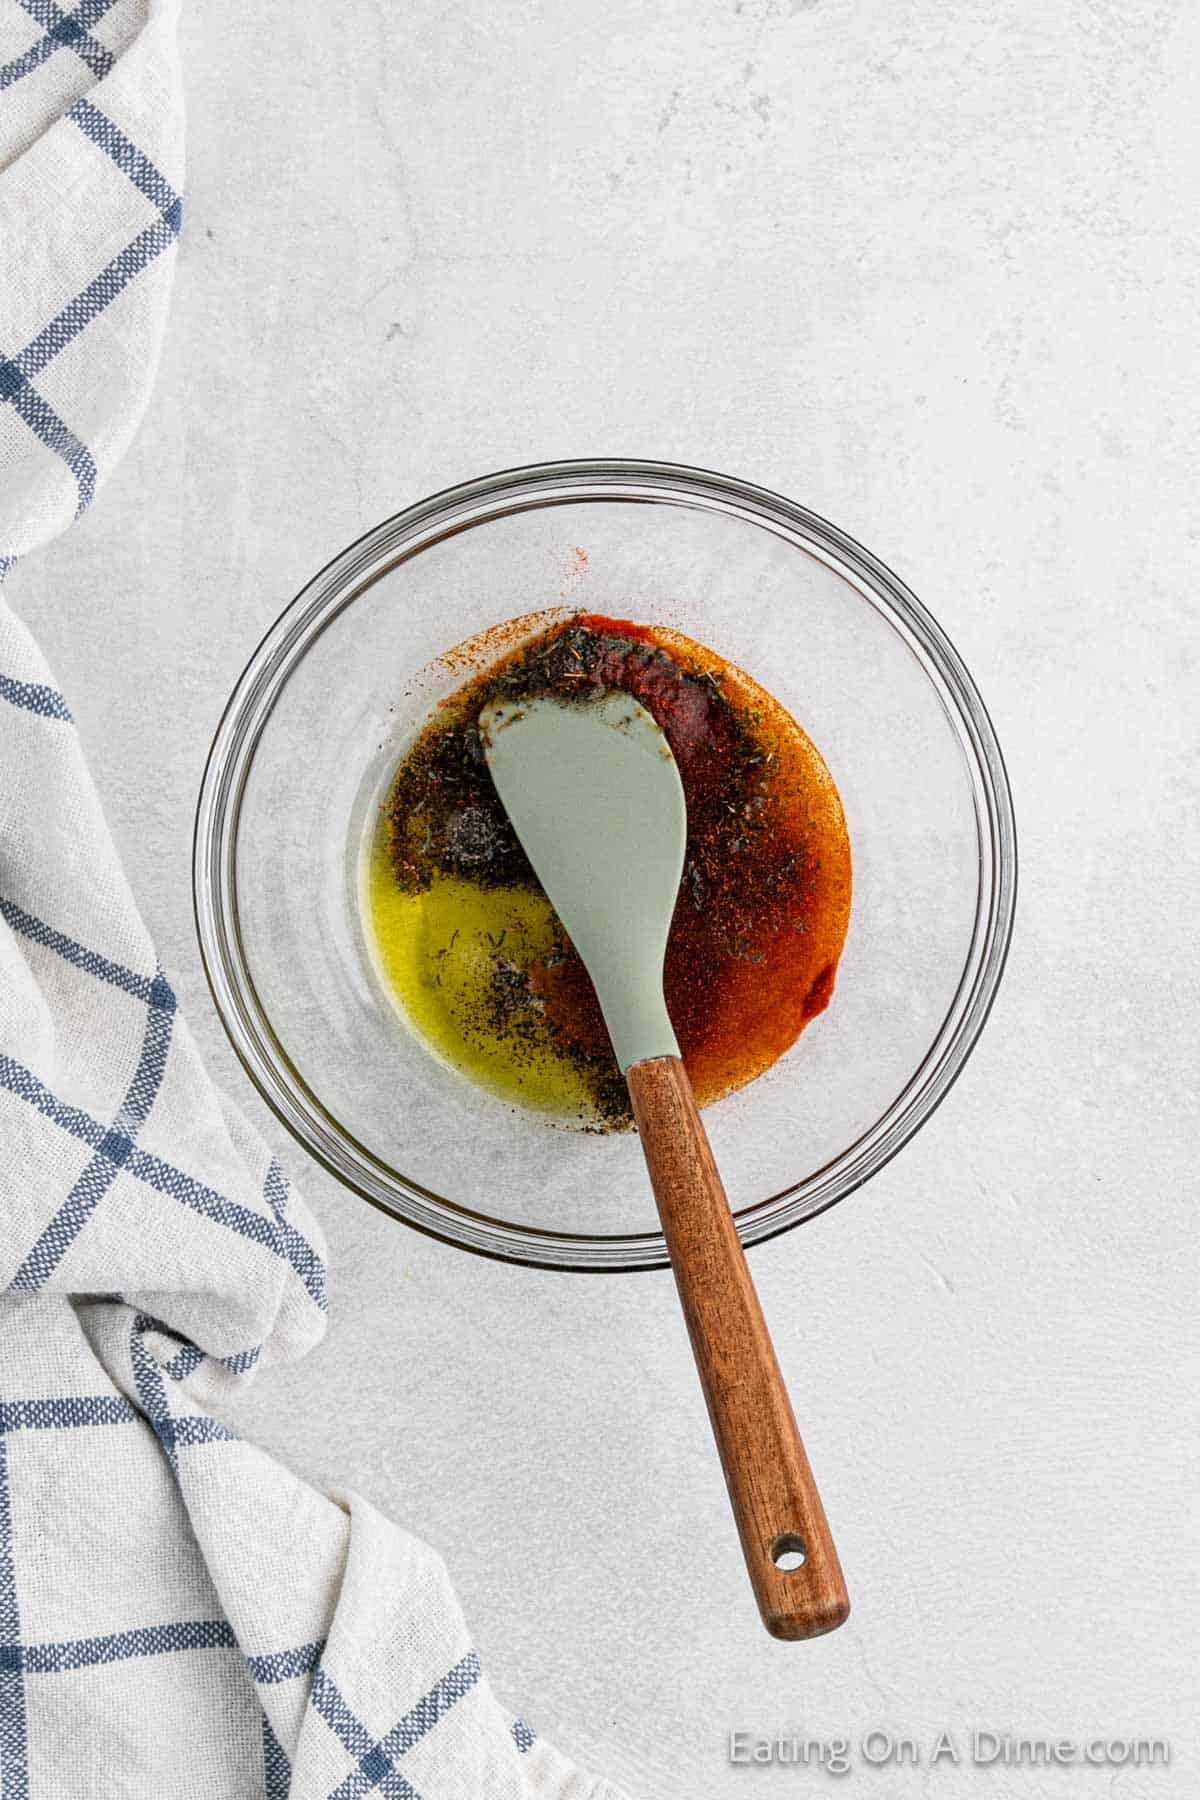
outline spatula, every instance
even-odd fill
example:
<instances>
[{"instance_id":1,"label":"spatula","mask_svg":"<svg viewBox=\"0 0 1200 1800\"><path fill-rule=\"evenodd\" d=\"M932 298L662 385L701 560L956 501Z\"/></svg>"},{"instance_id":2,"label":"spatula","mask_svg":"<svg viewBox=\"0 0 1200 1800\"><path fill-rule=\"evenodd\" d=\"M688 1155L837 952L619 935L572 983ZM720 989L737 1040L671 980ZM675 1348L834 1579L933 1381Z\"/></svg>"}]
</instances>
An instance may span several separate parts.
<instances>
[{"instance_id":1,"label":"spatula","mask_svg":"<svg viewBox=\"0 0 1200 1800\"><path fill-rule=\"evenodd\" d=\"M489 704L479 723L492 778L527 855L592 979L617 1059L624 1074L752 1584L766 1628L779 1639L803 1639L837 1628L850 1610L840 1565L663 996L664 955L684 862L687 810L678 768L663 733L647 711L628 694L610 689L594 699L564 701L551 696Z\"/></svg>"}]
</instances>

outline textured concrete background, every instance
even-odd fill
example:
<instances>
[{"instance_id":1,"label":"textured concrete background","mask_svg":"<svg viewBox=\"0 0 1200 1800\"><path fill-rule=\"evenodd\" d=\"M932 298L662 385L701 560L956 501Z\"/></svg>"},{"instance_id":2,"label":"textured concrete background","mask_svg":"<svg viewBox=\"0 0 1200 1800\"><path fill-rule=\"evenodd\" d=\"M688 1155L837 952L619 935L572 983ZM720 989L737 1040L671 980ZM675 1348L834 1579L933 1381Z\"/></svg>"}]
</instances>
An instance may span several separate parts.
<instances>
[{"instance_id":1,"label":"textured concrete background","mask_svg":"<svg viewBox=\"0 0 1200 1800\"><path fill-rule=\"evenodd\" d=\"M836 1784L819 1774L728 1767L726 1731L998 1730L1079 1737L1164 1733L1176 1762L1165 1772L856 1770L840 1786L871 1796L1194 1796L1195 1540L1195 1175L1183 1142L1195 1120L1197 773L1184 754L1195 721L1196 327L1195 11L1185 0L946 6L935 0L684 0L279 8L216 0L184 17L191 116L189 210L166 360L150 417L131 456L84 523L10 581L68 689L143 907L220 1077L279 1142L226 1048L199 971L188 898L191 814L210 732L248 649L311 572L364 527L453 479L544 456L622 453L697 461L774 485L836 520L900 570L943 621L977 677L1010 759L1023 851L1021 907L1008 978L971 1067L931 1125L864 1193L752 1259L852 1581L856 1613L840 1635L804 1648L774 1645L755 1624L668 1276L589 1281L491 1267L405 1233L285 1152L326 1224L333 1257L333 1328L307 1365L263 1380L238 1421L315 1480L358 1488L443 1549L498 1689L565 1748L658 1800L761 1800Z\"/></svg>"}]
</instances>

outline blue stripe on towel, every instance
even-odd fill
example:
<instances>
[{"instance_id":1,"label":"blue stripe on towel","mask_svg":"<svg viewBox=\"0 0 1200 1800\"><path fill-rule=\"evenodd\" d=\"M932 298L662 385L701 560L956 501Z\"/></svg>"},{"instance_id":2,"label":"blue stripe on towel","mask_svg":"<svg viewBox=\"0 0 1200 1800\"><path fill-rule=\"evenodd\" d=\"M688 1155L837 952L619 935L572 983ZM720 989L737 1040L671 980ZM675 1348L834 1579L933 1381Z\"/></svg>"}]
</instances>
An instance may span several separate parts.
<instances>
[{"instance_id":1,"label":"blue stripe on towel","mask_svg":"<svg viewBox=\"0 0 1200 1800\"><path fill-rule=\"evenodd\" d=\"M11 704L44 717L71 722L72 715L62 695L47 685L22 681L0 673L0 697Z\"/></svg>"}]
</instances>

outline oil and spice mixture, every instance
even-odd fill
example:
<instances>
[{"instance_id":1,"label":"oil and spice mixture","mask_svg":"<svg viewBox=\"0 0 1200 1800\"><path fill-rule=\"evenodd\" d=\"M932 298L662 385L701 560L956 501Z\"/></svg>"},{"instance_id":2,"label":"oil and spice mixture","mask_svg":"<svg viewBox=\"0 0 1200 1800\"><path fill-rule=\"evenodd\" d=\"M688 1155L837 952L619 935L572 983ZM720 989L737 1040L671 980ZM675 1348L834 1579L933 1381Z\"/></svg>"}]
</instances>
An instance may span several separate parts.
<instances>
[{"instance_id":1,"label":"oil and spice mixture","mask_svg":"<svg viewBox=\"0 0 1200 1800\"><path fill-rule=\"evenodd\" d=\"M489 701L547 694L585 699L608 687L630 692L662 727L680 770L689 815L685 868L668 946L664 982L667 1005L699 1103L706 1105L750 1081L774 1063L829 1001L849 915L852 869L844 816L834 783L814 745L785 710L743 671L674 630L582 613L528 631L516 620L501 631L516 648L488 658L439 708L401 760L374 825L365 866L365 903L378 971L413 1029L443 1061L503 1096L584 1128L619 1129L632 1123L626 1092L588 975L557 920L507 819L487 769L476 721Z\"/></svg>"}]
</instances>

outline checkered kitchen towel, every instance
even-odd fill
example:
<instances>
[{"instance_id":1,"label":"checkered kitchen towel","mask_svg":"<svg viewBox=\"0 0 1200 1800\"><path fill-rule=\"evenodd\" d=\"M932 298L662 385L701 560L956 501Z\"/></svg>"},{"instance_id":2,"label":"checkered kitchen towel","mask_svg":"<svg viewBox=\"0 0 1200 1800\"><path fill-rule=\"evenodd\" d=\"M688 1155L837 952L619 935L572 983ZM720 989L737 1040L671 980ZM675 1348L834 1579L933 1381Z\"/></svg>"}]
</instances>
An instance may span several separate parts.
<instances>
[{"instance_id":1,"label":"checkered kitchen towel","mask_svg":"<svg viewBox=\"0 0 1200 1800\"><path fill-rule=\"evenodd\" d=\"M354 1497L319 1495L228 1429L205 1408L257 1371L306 1351L323 1331L325 1298L321 1238L277 1164L210 1086L114 855L66 702L30 636L0 597L0 1288L0 1795L3 1800L232 1800L236 1796L386 1796L390 1800L616 1796L582 1776L493 1699L437 1556ZM132 435L153 378L180 222L182 132L172 4L159 0L0 0L0 573L82 511Z\"/></svg>"}]
</instances>

